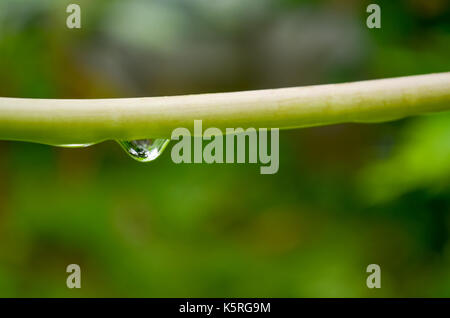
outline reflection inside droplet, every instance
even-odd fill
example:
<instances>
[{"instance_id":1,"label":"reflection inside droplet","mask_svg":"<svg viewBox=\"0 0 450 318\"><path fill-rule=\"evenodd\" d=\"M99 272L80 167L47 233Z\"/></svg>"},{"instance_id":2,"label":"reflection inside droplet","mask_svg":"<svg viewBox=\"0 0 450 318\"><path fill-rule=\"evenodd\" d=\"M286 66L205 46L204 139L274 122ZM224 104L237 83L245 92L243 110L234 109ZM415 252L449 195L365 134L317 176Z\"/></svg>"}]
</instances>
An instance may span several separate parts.
<instances>
[{"instance_id":1,"label":"reflection inside droplet","mask_svg":"<svg viewBox=\"0 0 450 318\"><path fill-rule=\"evenodd\" d=\"M138 161L143 162L148 162L153 160L159 157L162 153L168 144L170 140L168 139L141 139L143 140L123 141L119 140L117 141L125 150L131 157Z\"/></svg>"}]
</instances>

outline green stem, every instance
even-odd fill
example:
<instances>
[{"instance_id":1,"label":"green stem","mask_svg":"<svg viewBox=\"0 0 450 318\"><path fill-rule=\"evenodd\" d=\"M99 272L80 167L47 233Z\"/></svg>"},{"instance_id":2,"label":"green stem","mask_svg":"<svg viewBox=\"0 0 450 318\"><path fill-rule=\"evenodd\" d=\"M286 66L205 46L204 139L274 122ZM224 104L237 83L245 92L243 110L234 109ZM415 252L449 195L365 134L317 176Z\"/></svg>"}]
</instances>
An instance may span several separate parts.
<instances>
[{"instance_id":1,"label":"green stem","mask_svg":"<svg viewBox=\"0 0 450 318\"><path fill-rule=\"evenodd\" d=\"M0 139L28 141L51 144L76 144L93 143L111 139L129 140L147 138L170 138L172 130L178 127L185 127L193 131L193 121L197 119L203 120L203 128L216 127L221 129L243 127L292 128L352 122L365 123L387 121L418 114L450 110L450 72L434 74L337 84L227 93L206 94L179 96L119 99L63 100L0 98Z\"/></svg>"}]
</instances>

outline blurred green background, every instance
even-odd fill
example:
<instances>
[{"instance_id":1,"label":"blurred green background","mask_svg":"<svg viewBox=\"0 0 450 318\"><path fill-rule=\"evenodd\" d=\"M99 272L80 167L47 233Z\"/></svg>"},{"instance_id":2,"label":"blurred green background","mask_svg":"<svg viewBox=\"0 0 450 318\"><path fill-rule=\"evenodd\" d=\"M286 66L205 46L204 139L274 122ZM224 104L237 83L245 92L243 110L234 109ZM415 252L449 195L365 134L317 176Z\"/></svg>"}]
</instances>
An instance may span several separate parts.
<instances>
[{"instance_id":1,"label":"blurred green background","mask_svg":"<svg viewBox=\"0 0 450 318\"><path fill-rule=\"evenodd\" d=\"M276 175L259 175L259 165L251 164L173 164L168 150L157 161L146 164L135 162L113 141L82 149L66 149L20 142L0 142L0 297L238 297L369 297L450 296L450 113L444 113L381 124L365 125L353 124L285 131L280 133L280 169ZM381 6L382 29L367 29L366 1L229 0L75 1L0 0L0 96L43 98L98 98L151 96L286 87L450 71L450 3L446 0L375 1ZM66 27L66 7L71 2L82 5L82 29L73 31ZM81 265L81 289L66 288L66 266L73 263ZM373 263L381 265L381 289L366 288L366 266Z\"/></svg>"}]
</instances>

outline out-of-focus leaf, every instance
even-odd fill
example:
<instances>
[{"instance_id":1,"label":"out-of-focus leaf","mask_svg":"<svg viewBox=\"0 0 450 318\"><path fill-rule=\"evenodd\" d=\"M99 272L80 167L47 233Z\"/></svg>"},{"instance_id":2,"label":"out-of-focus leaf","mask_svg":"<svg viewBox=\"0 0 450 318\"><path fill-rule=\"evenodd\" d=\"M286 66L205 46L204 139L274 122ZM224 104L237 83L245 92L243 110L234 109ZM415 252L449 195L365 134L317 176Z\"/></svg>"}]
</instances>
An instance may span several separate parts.
<instances>
[{"instance_id":1,"label":"out-of-focus leaf","mask_svg":"<svg viewBox=\"0 0 450 318\"><path fill-rule=\"evenodd\" d=\"M384 160L378 160L368 167L362 174L362 190L366 198L373 202L383 202L391 200L411 191L425 188L431 191L446 191L450 182L450 112L416 119L405 128L403 138L396 147L392 156Z\"/></svg>"}]
</instances>

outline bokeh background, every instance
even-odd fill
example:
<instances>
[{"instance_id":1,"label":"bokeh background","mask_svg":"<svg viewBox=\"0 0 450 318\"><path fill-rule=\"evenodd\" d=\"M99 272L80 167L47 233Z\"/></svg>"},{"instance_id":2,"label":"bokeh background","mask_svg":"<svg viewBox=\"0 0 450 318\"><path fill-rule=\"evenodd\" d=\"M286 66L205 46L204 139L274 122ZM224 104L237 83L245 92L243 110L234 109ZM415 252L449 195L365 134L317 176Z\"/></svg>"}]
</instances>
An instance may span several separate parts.
<instances>
[{"instance_id":1,"label":"bokeh background","mask_svg":"<svg viewBox=\"0 0 450 318\"><path fill-rule=\"evenodd\" d=\"M259 165L173 164L168 150L153 163L143 164L134 161L113 141L82 149L66 149L22 142L0 141L0 296L7 297L332 297L371 297L450 296L450 113L444 113L381 124L352 124L284 131L280 135L280 169L276 175L259 175ZM382 29L367 29L366 1L223 0L75 1L0 0L0 96L40 98L101 98L151 96L256 89L319 84L450 71L450 3L446 0L375 1L381 6ZM66 27L66 6L73 1L82 7L82 30L71 30ZM82 266L82 289L66 288L66 265L74 263ZM381 289L371 290L366 287L366 265L373 263L381 265Z\"/></svg>"}]
</instances>

